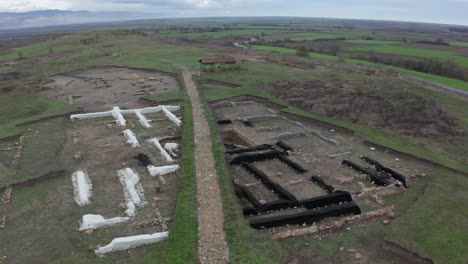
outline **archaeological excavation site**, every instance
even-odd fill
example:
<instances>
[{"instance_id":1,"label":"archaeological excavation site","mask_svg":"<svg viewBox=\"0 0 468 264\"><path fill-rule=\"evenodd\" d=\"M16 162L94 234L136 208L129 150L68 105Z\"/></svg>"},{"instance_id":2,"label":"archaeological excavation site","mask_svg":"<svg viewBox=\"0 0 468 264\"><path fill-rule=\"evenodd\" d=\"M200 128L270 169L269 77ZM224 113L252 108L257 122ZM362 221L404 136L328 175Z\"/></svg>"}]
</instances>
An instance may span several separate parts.
<instances>
[{"instance_id":1,"label":"archaeological excavation site","mask_svg":"<svg viewBox=\"0 0 468 264\"><path fill-rule=\"evenodd\" d=\"M225 160L229 164L235 190L241 204L243 214L252 227L269 233L273 239L283 239L300 235L317 233L321 231L336 231L346 227L351 223L360 222L380 217L395 217L394 207L385 203L383 196L396 196L418 182L425 165L410 157L402 157L384 148L364 141L348 130L305 119L294 115L281 113L282 107L254 97L241 97L211 103L220 130L220 136L225 148Z\"/></svg>"},{"instance_id":2,"label":"archaeological excavation site","mask_svg":"<svg viewBox=\"0 0 468 264\"><path fill-rule=\"evenodd\" d=\"M439 30L437 37L450 41L461 37L461 33L447 34L448 28L387 23L383 28L378 24L321 20L313 23L281 18L243 18L198 20L189 18L178 20L145 21L132 22L123 27L110 22L97 29L92 26L57 32L53 28L17 33L0 31L0 264L119 263L250 263L303 264L307 263L396 264L466 264L468 180L468 98L459 82L426 75L394 64L412 65L410 61L377 52L368 55L362 49L374 47L390 52L386 47L415 49L423 45L439 46L441 52L464 52L468 50L419 38L431 30ZM421 69L429 61L436 68L438 60L417 61Z\"/></svg>"}]
</instances>

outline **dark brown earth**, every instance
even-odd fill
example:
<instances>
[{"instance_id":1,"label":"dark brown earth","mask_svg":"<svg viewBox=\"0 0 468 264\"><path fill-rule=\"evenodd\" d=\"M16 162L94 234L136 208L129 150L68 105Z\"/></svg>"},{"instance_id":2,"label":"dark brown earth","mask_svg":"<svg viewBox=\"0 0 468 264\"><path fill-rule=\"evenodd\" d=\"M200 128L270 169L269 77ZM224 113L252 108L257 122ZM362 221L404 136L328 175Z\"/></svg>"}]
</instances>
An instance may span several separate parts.
<instances>
[{"instance_id":1,"label":"dark brown earth","mask_svg":"<svg viewBox=\"0 0 468 264\"><path fill-rule=\"evenodd\" d=\"M309 111L325 115L375 127L383 128L403 134L422 137L445 135L456 135L460 132L457 126L457 119L449 114L444 107L435 101L413 95L409 97L405 94L398 94L379 89L369 89L363 90L359 88L334 85L332 86L318 80L310 81L283 81L274 83L267 87L268 91L289 103Z\"/></svg>"}]
</instances>

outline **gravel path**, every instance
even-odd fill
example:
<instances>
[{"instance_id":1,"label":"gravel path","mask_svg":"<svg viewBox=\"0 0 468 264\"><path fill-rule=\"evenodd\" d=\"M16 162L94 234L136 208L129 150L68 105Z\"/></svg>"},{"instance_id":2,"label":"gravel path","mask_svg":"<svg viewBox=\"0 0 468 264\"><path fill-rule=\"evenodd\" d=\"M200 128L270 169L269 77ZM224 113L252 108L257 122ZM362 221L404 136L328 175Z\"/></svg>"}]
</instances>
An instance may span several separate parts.
<instances>
[{"instance_id":1,"label":"gravel path","mask_svg":"<svg viewBox=\"0 0 468 264\"><path fill-rule=\"evenodd\" d=\"M191 101L193 110L195 147L195 155L198 205L199 239L199 263L229 263L229 253L224 231L224 219L219 185L218 185L214 158L212 152L212 145L208 123L204 114L203 107L196 87L192 79L193 72L183 70L183 77L189 97Z\"/></svg>"}]
</instances>

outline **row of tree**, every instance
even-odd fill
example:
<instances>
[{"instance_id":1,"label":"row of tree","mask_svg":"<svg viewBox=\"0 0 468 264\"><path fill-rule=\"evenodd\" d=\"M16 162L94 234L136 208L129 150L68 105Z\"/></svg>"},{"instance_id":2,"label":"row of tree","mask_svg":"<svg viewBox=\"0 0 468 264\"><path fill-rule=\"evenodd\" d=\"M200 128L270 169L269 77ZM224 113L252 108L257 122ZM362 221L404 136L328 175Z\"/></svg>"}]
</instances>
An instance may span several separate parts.
<instances>
[{"instance_id":1,"label":"row of tree","mask_svg":"<svg viewBox=\"0 0 468 264\"><path fill-rule=\"evenodd\" d=\"M449 59L429 58L424 58L406 57L387 55L378 54L371 51L367 53L362 53L358 55L353 55L352 58L369 61L376 63L390 65L405 68L411 70L443 76L453 78L459 79L464 81L468 81L468 70Z\"/></svg>"}]
</instances>

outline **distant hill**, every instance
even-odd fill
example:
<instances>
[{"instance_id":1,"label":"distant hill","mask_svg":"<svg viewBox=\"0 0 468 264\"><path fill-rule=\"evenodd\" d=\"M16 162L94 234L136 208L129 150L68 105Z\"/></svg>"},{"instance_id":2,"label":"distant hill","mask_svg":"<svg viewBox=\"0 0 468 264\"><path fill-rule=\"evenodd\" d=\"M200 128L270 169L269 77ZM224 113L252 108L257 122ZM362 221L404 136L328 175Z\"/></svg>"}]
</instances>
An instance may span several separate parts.
<instances>
[{"instance_id":1,"label":"distant hill","mask_svg":"<svg viewBox=\"0 0 468 264\"><path fill-rule=\"evenodd\" d=\"M97 22L120 21L136 19L152 18L152 16L148 14L140 13L114 12L100 12L78 11L47 10L40 10L38 11L24 12L20 13L6 12L0 13L0 30L7 29L16 29L34 27L76 24Z\"/></svg>"}]
</instances>

